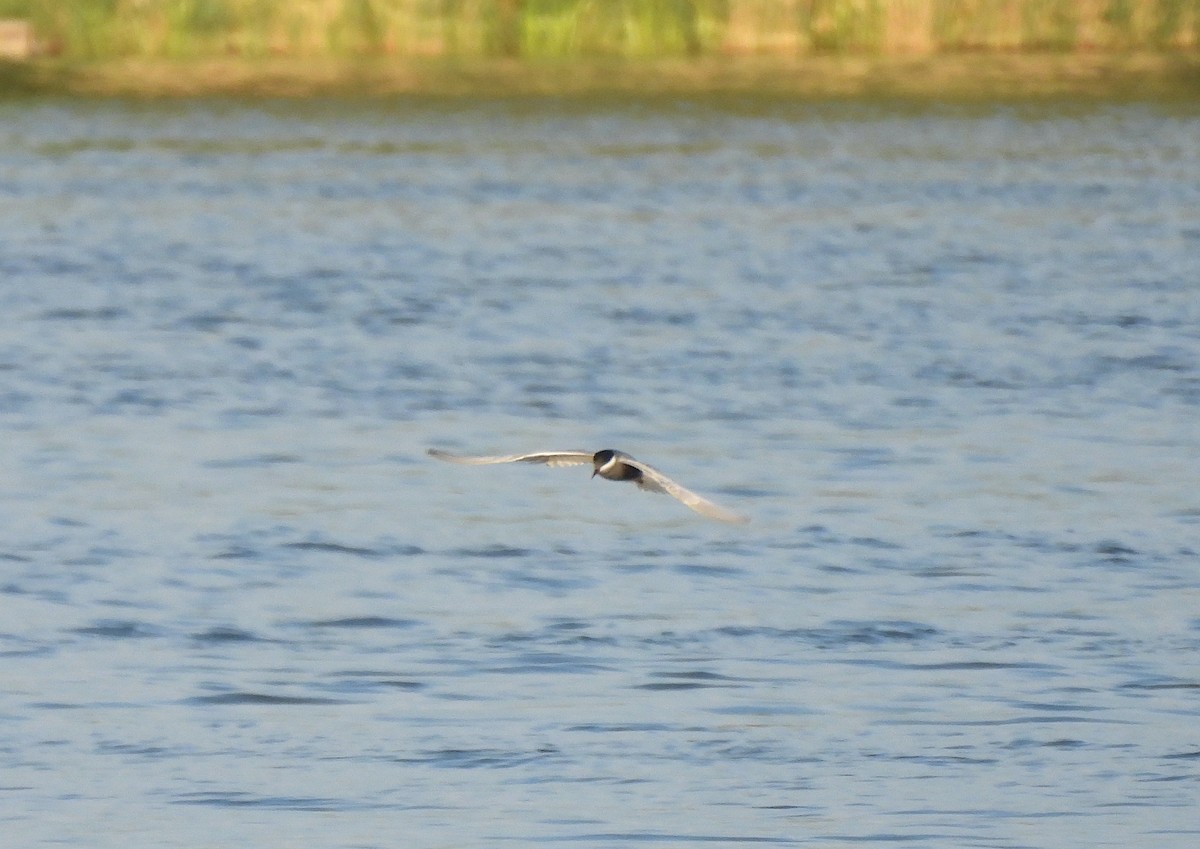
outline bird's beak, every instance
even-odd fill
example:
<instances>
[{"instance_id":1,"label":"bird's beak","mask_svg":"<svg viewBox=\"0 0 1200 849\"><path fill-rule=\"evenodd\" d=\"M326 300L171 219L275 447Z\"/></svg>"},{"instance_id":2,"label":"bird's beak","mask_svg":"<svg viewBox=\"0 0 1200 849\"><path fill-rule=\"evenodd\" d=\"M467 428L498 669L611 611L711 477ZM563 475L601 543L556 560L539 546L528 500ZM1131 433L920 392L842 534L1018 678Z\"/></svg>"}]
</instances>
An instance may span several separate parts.
<instances>
[{"instance_id":1,"label":"bird's beak","mask_svg":"<svg viewBox=\"0 0 1200 849\"><path fill-rule=\"evenodd\" d=\"M598 471L599 470L594 468L591 477L594 478L598 472Z\"/></svg>"}]
</instances>

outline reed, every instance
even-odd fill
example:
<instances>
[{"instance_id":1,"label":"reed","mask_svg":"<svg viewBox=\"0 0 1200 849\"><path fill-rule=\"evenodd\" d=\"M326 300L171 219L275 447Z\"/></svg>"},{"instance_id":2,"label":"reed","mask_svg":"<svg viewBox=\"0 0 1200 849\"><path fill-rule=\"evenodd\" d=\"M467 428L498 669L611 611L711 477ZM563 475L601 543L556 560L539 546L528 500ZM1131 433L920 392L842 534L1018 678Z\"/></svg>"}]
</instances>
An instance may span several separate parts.
<instances>
[{"instance_id":1,"label":"reed","mask_svg":"<svg viewBox=\"0 0 1200 849\"><path fill-rule=\"evenodd\" d=\"M1200 0L0 0L0 17L29 19L45 52L75 59L241 56L343 57L364 56L554 59L599 57L646 58L757 55L800 55L824 52L892 54L968 51L1066 51L1191 50L1200 46Z\"/></svg>"}]
</instances>

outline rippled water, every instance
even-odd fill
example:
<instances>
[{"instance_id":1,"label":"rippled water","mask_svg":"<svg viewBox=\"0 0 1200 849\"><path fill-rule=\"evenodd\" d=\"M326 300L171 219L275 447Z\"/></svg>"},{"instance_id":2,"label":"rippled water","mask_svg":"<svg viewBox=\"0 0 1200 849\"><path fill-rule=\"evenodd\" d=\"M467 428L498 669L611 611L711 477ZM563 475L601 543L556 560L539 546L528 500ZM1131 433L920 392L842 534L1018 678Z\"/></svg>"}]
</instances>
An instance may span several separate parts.
<instances>
[{"instance_id":1,"label":"rippled water","mask_svg":"<svg viewBox=\"0 0 1200 849\"><path fill-rule=\"evenodd\" d=\"M548 100L481 103L13 102L0 106L0 516L1 820L12 846L829 846L900 843L927 847L1194 847L1200 826L1200 111L1151 105L926 107L685 102L600 105ZM566 469L444 466L423 456L430 444L467 452L622 447L755 520L746 528L709 523L674 502Z\"/></svg>"}]
</instances>

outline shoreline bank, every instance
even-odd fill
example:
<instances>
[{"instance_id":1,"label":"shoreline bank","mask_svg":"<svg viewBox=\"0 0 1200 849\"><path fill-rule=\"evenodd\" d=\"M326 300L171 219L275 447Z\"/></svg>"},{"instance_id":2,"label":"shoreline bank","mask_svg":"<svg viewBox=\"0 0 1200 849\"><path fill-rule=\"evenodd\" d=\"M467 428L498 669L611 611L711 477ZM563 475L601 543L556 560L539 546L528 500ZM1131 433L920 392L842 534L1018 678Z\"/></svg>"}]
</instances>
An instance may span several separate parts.
<instances>
[{"instance_id":1,"label":"shoreline bank","mask_svg":"<svg viewBox=\"0 0 1200 849\"><path fill-rule=\"evenodd\" d=\"M159 98L218 96L258 97L521 96L587 95L665 96L740 94L808 99L889 97L960 100L1049 97L1200 99L1200 53L989 53L985 54L939 54L908 57L840 54L784 58L526 61L510 60L347 60L212 58L188 60L137 60L76 62L48 59L0 64L0 95L50 95Z\"/></svg>"}]
</instances>

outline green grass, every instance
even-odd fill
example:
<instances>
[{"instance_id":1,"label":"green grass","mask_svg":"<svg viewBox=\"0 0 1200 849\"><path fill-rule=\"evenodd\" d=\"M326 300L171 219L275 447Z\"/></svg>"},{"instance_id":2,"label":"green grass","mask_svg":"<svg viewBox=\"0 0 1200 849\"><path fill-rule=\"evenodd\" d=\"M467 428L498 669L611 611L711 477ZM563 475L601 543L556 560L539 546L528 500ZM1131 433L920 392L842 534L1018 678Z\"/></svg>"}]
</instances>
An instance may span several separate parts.
<instances>
[{"instance_id":1,"label":"green grass","mask_svg":"<svg viewBox=\"0 0 1200 849\"><path fill-rule=\"evenodd\" d=\"M1040 50L1064 51L1195 50L1200 46L1200 0L0 0L0 17L31 19L45 51L70 59L245 57L280 56L342 58L361 56L436 57L468 60L501 57L541 60L608 57L627 59L809 54L826 52L869 53Z\"/></svg>"}]
</instances>

